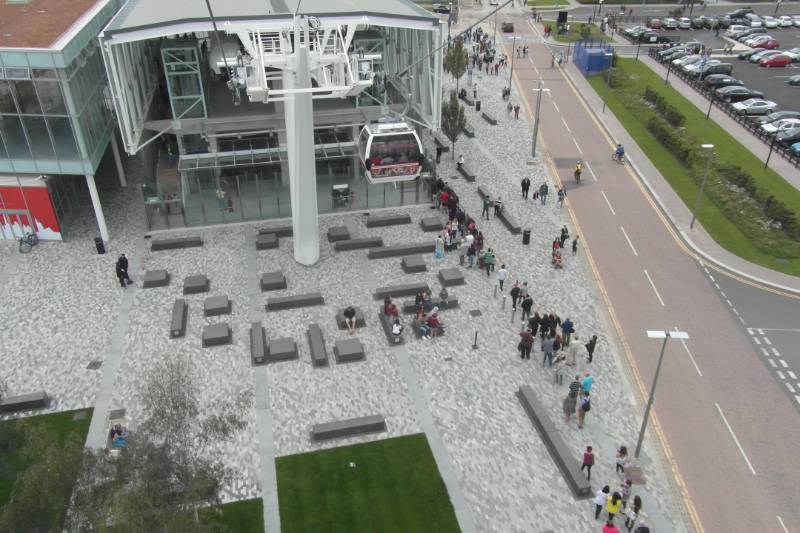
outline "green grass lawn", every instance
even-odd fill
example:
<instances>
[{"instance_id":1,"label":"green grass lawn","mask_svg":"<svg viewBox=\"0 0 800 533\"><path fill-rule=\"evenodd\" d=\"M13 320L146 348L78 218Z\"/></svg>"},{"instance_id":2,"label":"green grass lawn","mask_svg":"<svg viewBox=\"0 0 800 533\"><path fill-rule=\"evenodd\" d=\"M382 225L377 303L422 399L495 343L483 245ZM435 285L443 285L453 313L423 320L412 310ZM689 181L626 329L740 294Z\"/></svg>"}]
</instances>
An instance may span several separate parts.
<instances>
[{"instance_id":1,"label":"green grass lawn","mask_svg":"<svg viewBox=\"0 0 800 533\"><path fill-rule=\"evenodd\" d=\"M619 59L619 66L632 78L627 82L640 91L647 86L657 91L686 116L685 128L702 142L714 144L717 159L738 165L750 173L759 185L781 200L794 212L800 213L800 193L780 176L770 169L763 169L765 164L712 120L706 121L704 113L671 87L665 87L662 79L644 64L632 59ZM610 108L687 206L692 207L699 187L670 152L660 144L648 130L642 118L634 114L625 103L625 93L615 88L606 99ZM756 247L750 237L746 235L719 209L706 196L698 214L698 219L713 238L722 246L738 256L766 267L792 275L800 275L800 257L792 257L783 250L777 249L772 254ZM589 81L596 91L605 98L608 92L604 76L592 76Z\"/></svg>"},{"instance_id":2,"label":"green grass lawn","mask_svg":"<svg viewBox=\"0 0 800 533\"><path fill-rule=\"evenodd\" d=\"M558 42L573 42L585 39L580 33L580 28L585 24L581 22L569 22L570 27L570 31L564 34L559 35L557 32L557 25L555 21L549 20L543 20L542 24L549 24L552 29L551 37ZM588 39L597 40L608 41L612 40L609 36L600 31L599 27L594 24L589 24L590 32Z\"/></svg>"},{"instance_id":3,"label":"green grass lawn","mask_svg":"<svg viewBox=\"0 0 800 533\"><path fill-rule=\"evenodd\" d=\"M424 435L420 434L277 458L276 463L281 522L283 533L304 532L347 533L370 532L393 533L446 533L459 531L451 502ZM349 466L351 462L355 463L355 469Z\"/></svg>"},{"instance_id":4,"label":"green grass lawn","mask_svg":"<svg viewBox=\"0 0 800 533\"><path fill-rule=\"evenodd\" d=\"M19 427L20 424L45 425L53 437L63 443L69 434L73 432L83 441L87 435L93 410L89 408L76 411L68 411L1 422L0 423ZM0 457L0 508L7 503L11 494L17 476L26 469L31 462L24 457L24 449L17 449L7 455ZM73 420L74 414L82 411L86 412L86 416L80 420Z\"/></svg>"},{"instance_id":5,"label":"green grass lawn","mask_svg":"<svg viewBox=\"0 0 800 533\"><path fill-rule=\"evenodd\" d=\"M259 498L225 504L220 507L222 515L211 515L207 512L201 515L201 520L206 523L212 523L221 525L224 531L232 533L264 533L263 501Z\"/></svg>"},{"instance_id":6,"label":"green grass lawn","mask_svg":"<svg viewBox=\"0 0 800 533\"><path fill-rule=\"evenodd\" d=\"M527 5L529 6L538 7L557 6L561 6L568 5L568 2L565 0L528 0Z\"/></svg>"}]
</instances>

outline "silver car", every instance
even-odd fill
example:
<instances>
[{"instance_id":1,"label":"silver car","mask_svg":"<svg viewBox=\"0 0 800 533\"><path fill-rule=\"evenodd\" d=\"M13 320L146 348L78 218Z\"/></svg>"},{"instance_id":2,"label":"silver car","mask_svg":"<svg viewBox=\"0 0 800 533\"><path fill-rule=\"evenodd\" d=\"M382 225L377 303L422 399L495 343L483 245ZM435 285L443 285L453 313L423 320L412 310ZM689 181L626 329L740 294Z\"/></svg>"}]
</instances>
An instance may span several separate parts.
<instances>
[{"instance_id":1,"label":"silver car","mask_svg":"<svg viewBox=\"0 0 800 533\"><path fill-rule=\"evenodd\" d=\"M769 113L773 111L777 108L777 103L757 98L753 98L732 104L732 106L736 113L742 115L760 115Z\"/></svg>"}]
</instances>

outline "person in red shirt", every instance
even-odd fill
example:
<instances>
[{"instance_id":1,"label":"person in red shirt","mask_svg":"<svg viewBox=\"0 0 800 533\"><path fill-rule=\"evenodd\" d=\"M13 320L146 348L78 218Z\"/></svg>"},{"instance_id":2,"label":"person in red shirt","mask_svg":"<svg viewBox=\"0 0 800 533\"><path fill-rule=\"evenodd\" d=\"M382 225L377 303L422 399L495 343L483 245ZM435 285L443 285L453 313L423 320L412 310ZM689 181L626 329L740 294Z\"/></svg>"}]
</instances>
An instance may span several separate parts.
<instances>
[{"instance_id":1,"label":"person in red shirt","mask_svg":"<svg viewBox=\"0 0 800 533\"><path fill-rule=\"evenodd\" d=\"M439 198L440 202L440 205L447 205L448 202L450 197L449 193L446 191L442 191L440 194Z\"/></svg>"},{"instance_id":2,"label":"person in red shirt","mask_svg":"<svg viewBox=\"0 0 800 533\"><path fill-rule=\"evenodd\" d=\"M601 533L620 533L618 528L615 526L613 522L609 520L603 528Z\"/></svg>"},{"instance_id":3,"label":"person in red shirt","mask_svg":"<svg viewBox=\"0 0 800 533\"><path fill-rule=\"evenodd\" d=\"M426 324L430 329L430 335L434 337L439 335L442 331L440 329L442 325L438 318L438 313L433 313L427 320Z\"/></svg>"},{"instance_id":4,"label":"person in red shirt","mask_svg":"<svg viewBox=\"0 0 800 533\"><path fill-rule=\"evenodd\" d=\"M395 304L394 304L390 301L388 302L387 302L384 309L384 313L388 316L392 316L399 317L399 311Z\"/></svg>"},{"instance_id":5,"label":"person in red shirt","mask_svg":"<svg viewBox=\"0 0 800 533\"><path fill-rule=\"evenodd\" d=\"M587 481L590 481L591 477L591 469L594 464L594 457L593 450L592 446L587 446L586 450L583 455L583 460L581 470L587 469Z\"/></svg>"}]
</instances>

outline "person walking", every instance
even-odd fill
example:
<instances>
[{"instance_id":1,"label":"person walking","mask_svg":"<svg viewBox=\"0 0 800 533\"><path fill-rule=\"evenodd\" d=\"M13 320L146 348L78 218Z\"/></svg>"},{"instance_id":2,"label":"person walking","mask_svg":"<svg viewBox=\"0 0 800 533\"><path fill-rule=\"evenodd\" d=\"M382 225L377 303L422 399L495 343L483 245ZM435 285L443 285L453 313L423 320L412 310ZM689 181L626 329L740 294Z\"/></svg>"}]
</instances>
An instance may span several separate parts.
<instances>
[{"instance_id":1,"label":"person walking","mask_svg":"<svg viewBox=\"0 0 800 533\"><path fill-rule=\"evenodd\" d=\"M591 403L589 395L589 392L584 392L578 409L578 425L579 429L583 429L586 414L590 411L591 407Z\"/></svg>"},{"instance_id":2,"label":"person walking","mask_svg":"<svg viewBox=\"0 0 800 533\"><path fill-rule=\"evenodd\" d=\"M577 253L578 247L578 243L579 237L577 236L576 235L572 242L572 254L574 257Z\"/></svg>"},{"instance_id":3,"label":"person walking","mask_svg":"<svg viewBox=\"0 0 800 533\"><path fill-rule=\"evenodd\" d=\"M566 198L566 190L564 186L563 186L558 189L557 194L557 202L559 206L559 208L562 208L564 204L565 196Z\"/></svg>"},{"instance_id":4,"label":"person walking","mask_svg":"<svg viewBox=\"0 0 800 533\"><path fill-rule=\"evenodd\" d=\"M622 500L621 496L619 492L614 492L611 496L607 497L606 510L608 514L608 521L613 523L614 517L619 512L622 505Z\"/></svg>"},{"instance_id":5,"label":"person walking","mask_svg":"<svg viewBox=\"0 0 800 533\"><path fill-rule=\"evenodd\" d=\"M442 151L442 147L438 146L436 148L436 163L439 164L441 160Z\"/></svg>"},{"instance_id":6,"label":"person walking","mask_svg":"<svg viewBox=\"0 0 800 533\"><path fill-rule=\"evenodd\" d=\"M569 423L571 419L571 415L575 413L580 391L581 391L581 384L578 376L576 375L573 381L569 384L567 396L564 401L563 407L565 412L565 421Z\"/></svg>"},{"instance_id":7,"label":"person walking","mask_svg":"<svg viewBox=\"0 0 800 533\"><path fill-rule=\"evenodd\" d=\"M625 515L626 513L625 525L629 533L632 530L638 518L642 505L642 501L640 495L635 495L633 501L632 507L627 509Z\"/></svg>"},{"instance_id":8,"label":"person walking","mask_svg":"<svg viewBox=\"0 0 800 533\"><path fill-rule=\"evenodd\" d=\"M595 519L598 520L603 509L607 501L607 498L610 492L610 488L607 484L603 488L598 490L594 499L595 507Z\"/></svg>"},{"instance_id":9,"label":"person walking","mask_svg":"<svg viewBox=\"0 0 800 533\"><path fill-rule=\"evenodd\" d=\"M523 199L524 197L527 201L529 192L531 182L529 178L528 177L524 177L521 182L522 195Z\"/></svg>"},{"instance_id":10,"label":"person walking","mask_svg":"<svg viewBox=\"0 0 800 533\"><path fill-rule=\"evenodd\" d=\"M620 488L622 499L622 506L623 512L627 508L627 504L632 492L632 481L628 479L622 484Z\"/></svg>"},{"instance_id":11,"label":"person walking","mask_svg":"<svg viewBox=\"0 0 800 533\"><path fill-rule=\"evenodd\" d=\"M122 287L122 288L126 288L126 284L131 284L133 283L129 276L128 271L129 264L125 254L121 254L116 263L115 268L116 275Z\"/></svg>"},{"instance_id":12,"label":"person walking","mask_svg":"<svg viewBox=\"0 0 800 533\"><path fill-rule=\"evenodd\" d=\"M477 253L475 245L473 245L468 247L466 254L468 263L468 268L472 268L474 266L475 260Z\"/></svg>"},{"instance_id":13,"label":"person walking","mask_svg":"<svg viewBox=\"0 0 800 533\"><path fill-rule=\"evenodd\" d=\"M541 321L541 318L537 310L529 320L529 327L531 328L534 338L538 333Z\"/></svg>"},{"instance_id":14,"label":"person walking","mask_svg":"<svg viewBox=\"0 0 800 533\"><path fill-rule=\"evenodd\" d=\"M540 185L539 190L539 196L541 204L544 205L546 204L546 197L548 193L548 186L546 182L544 182Z\"/></svg>"},{"instance_id":15,"label":"person walking","mask_svg":"<svg viewBox=\"0 0 800 533\"><path fill-rule=\"evenodd\" d=\"M584 372L584 377L581 382L582 390L584 393L589 394L591 391L594 382L594 378L588 370Z\"/></svg>"},{"instance_id":16,"label":"person walking","mask_svg":"<svg viewBox=\"0 0 800 533\"><path fill-rule=\"evenodd\" d=\"M530 295L526 295L522 301L520 305L522 310L522 316L521 321L525 321L526 317L530 318L531 314L531 310L533 303L533 301Z\"/></svg>"},{"instance_id":17,"label":"person walking","mask_svg":"<svg viewBox=\"0 0 800 533\"><path fill-rule=\"evenodd\" d=\"M627 461L627 446L620 446L616 454L616 467L615 469L616 473L625 473L625 465Z\"/></svg>"},{"instance_id":18,"label":"person walking","mask_svg":"<svg viewBox=\"0 0 800 533\"><path fill-rule=\"evenodd\" d=\"M520 297L520 291L519 281L515 281L510 292L512 303L512 310L516 310L517 306L517 302ZM535 335L535 332L532 334Z\"/></svg>"},{"instance_id":19,"label":"person walking","mask_svg":"<svg viewBox=\"0 0 800 533\"><path fill-rule=\"evenodd\" d=\"M487 274L487 277L490 277L491 272L494 271L495 257L490 247L483 256L483 259Z\"/></svg>"},{"instance_id":20,"label":"person walking","mask_svg":"<svg viewBox=\"0 0 800 533\"><path fill-rule=\"evenodd\" d=\"M579 338L577 334L571 340L571 344L569 345L568 354L570 362L565 363L569 366L576 366L577 362L577 354L579 343Z\"/></svg>"},{"instance_id":21,"label":"person walking","mask_svg":"<svg viewBox=\"0 0 800 533\"><path fill-rule=\"evenodd\" d=\"M593 354L595 350L597 341L597 336L593 335L589 342L585 345L588 355L587 360L590 364L593 360Z\"/></svg>"},{"instance_id":22,"label":"person walking","mask_svg":"<svg viewBox=\"0 0 800 533\"><path fill-rule=\"evenodd\" d=\"M552 367L553 362L554 342L553 337L549 336L542 342L541 348L543 353L543 358L542 367L544 367L547 362L548 366Z\"/></svg>"},{"instance_id":23,"label":"person walking","mask_svg":"<svg viewBox=\"0 0 800 533\"><path fill-rule=\"evenodd\" d=\"M601 533L620 533L619 529L614 525L613 521L609 520L607 520L607 521L603 528Z\"/></svg>"},{"instance_id":24,"label":"person walking","mask_svg":"<svg viewBox=\"0 0 800 533\"><path fill-rule=\"evenodd\" d=\"M505 264L502 264L499 270L498 268L496 275L501 293L503 290L504 283L508 276L508 272L505 267Z\"/></svg>"},{"instance_id":25,"label":"person walking","mask_svg":"<svg viewBox=\"0 0 800 533\"><path fill-rule=\"evenodd\" d=\"M519 120L519 116L520 108L519 104L514 105L514 109L515 119Z\"/></svg>"},{"instance_id":26,"label":"person walking","mask_svg":"<svg viewBox=\"0 0 800 533\"><path fill-rule=\"evenodd\" d=\"M570 346L571 336L574 332L574 326L572 322L569 317L561 323L560 327L562 332L563 344L566 347Z\"/></svg>"},{"instance_id":27,"label":"person walking","mask_svg":"<svg viewBox=\"0 0 800 533\"><path fill-rule=\"evenodd\" d=\"M530 330L528 329L518 334L521 339L519 344L520 354L521 359L526 360L524 359L530 360L530 355L533 344L533 336Z\"/></svg>"},{"instance_id":28,"label":"person walking","mask_svg":"<svg viewBox=\"0 0 800 533\"><path fill-rule=\"evenodd\" d=\"M569 239L569 233L566 225L564 225L561 230L559 240L560 246L563 250L565 242Z\"/></svg>"},{"instance_id":29,"label":"person walking","mask_svg":"<svg viewBox=\"0 0 800 533\"><path fill-rule=\"evenodd\" d=\"M481 216L482 220L485 216L486 220L489 220L489 210L492 204L491 199L488 195L483 199L483 206Z\"/></svg>"},{"instance_id":30,"label":"person walking","mask_svg":"<svg viewBox=\"0 0 800 533\"><path fill-rule=\"evenodd\" d=\"M591 469L594 464L593 446L587 446L586 450L583 455L583 459L581 469L582 472L585 468L587 471L587 481L591 481Z\"/></svg>"}]
</instances>

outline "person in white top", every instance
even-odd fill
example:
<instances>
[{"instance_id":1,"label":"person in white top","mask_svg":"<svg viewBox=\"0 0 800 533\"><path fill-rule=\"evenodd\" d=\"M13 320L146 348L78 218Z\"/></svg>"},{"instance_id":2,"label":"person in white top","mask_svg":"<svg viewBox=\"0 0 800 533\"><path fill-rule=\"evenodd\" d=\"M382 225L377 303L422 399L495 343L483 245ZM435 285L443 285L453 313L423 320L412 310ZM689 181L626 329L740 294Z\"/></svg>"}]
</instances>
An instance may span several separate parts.
<instances>
[{"instance_id":1,"label":"person in white top","mask_svg":"<svg viewBox=\"0 0 800 533\"><path fill-rule=\"evenodd\" d=\"M610 492L610 488L607 484L603 488L597 491L594 501L596 507L595 510L595 520L599 519L600 514L607 501Z\"/></svg>"},{"instance_id":2,"label":"person in white top","mask_svg":"<svg viewBox=\"0 0 800 533\"><path fill-rule=\"evenodd\" d=\"M474 236L470 233L468 233L465 237L465 243L467 248L471 247L473 243L474 239Z\"/></svg>"},{"instance_id":3,"label":"person in white top","mask_svg":"<svg viewBox=\"0 0 800 533\"><path fill-rule=\"evenodd\" d=\"M506 269L504 263L497 272L496 274L500 289L500 291L503 291L503 287L504 283L508 276L508 272Z\"/></svg>"}]
</instances>

